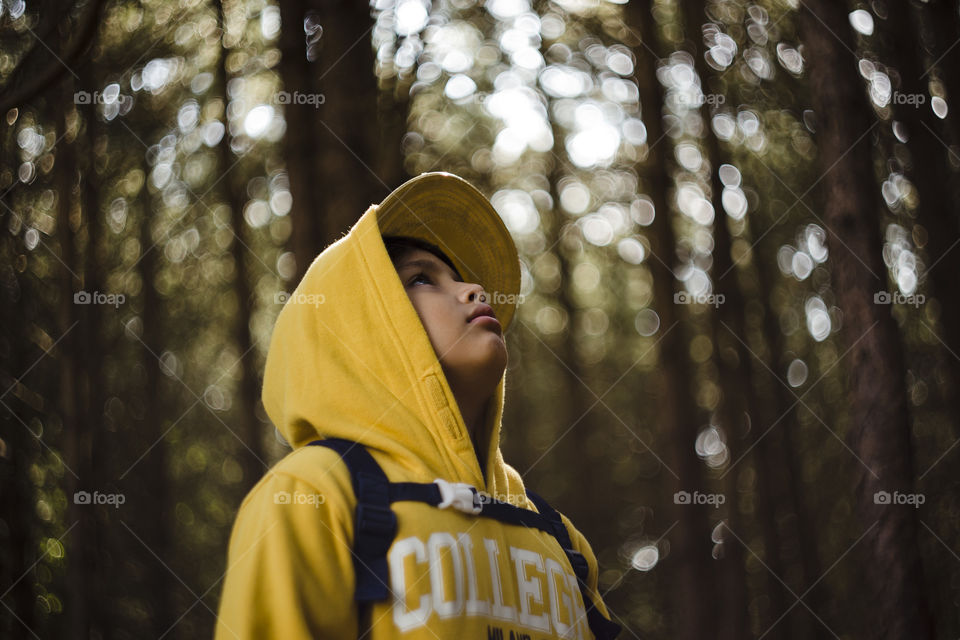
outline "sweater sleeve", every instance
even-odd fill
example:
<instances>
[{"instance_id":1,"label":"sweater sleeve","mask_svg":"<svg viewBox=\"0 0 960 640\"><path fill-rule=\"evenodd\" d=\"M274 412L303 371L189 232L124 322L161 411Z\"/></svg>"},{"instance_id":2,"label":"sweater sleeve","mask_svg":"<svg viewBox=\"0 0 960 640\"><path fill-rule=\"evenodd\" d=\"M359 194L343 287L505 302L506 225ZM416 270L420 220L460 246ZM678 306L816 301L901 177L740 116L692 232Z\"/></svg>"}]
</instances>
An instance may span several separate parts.
<instances>
[{"instance_id":1,"label":"sweater sleeve","mask_svg":"<svg viewBox=\"0 0 960 640\"><path fill-rule=\"evenodd\" d=\"M254 488L241 505L230 538L227 565L214 640L245 640L249 638L283 638L289 640L316 638L357 638L357 609L353 600L355 578L351 557L352 519L349 507L335 481L330 481L329 486L317 487L293 475L272 471Z\"/></svg>"}]
</instances>

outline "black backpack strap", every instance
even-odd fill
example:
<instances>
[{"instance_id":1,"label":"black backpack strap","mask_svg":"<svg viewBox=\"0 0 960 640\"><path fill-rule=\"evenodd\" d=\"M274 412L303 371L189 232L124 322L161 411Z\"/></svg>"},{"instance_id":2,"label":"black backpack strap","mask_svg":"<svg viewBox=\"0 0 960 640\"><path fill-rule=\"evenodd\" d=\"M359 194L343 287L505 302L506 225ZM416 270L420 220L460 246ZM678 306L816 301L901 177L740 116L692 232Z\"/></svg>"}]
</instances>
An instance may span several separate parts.
<instances>
[{"instance_id":1,"label":"black backpack strap","mask_svg":"<svg viewBox=\"0 0 960 640\"><path fill-rule=\"evenodd\" d=\"M589 566L585 557L574 549L569 533L559 513L554 509L539 495L528 489L527 495L537 508L541 516L550 523L552 533L566 554L577 577L582 597L586 610L588 624L593 634L597 640L611 640L617 636L621 630L620 626L603 616L595 604L589 592L588 581Z\"/></svg>"},{"instance_id":2,"label":"black backpack strap","mask_svg":"<svg viewBox=\"0 0 960 640\"><path fill-rule=\"evenodd\" d=\"M389 576L387 554L397 532L397 519L390 506L390 483L383 471L363 445L345 439L329 438L312 442L308 444L327 447L339 453L350 473L356 500L356 512L353 554L356 583L355 599L363 603L383 600L389 597Z\"/></svg>"}]
</instances>

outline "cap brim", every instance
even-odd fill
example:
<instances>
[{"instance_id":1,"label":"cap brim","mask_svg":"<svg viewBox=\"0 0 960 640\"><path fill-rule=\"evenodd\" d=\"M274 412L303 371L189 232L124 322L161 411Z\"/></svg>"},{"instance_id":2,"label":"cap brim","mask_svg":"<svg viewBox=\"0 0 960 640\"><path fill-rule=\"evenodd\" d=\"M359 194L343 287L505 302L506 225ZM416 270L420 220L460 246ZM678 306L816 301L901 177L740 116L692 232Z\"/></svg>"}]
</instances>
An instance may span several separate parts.
<instances>
[{"instance_id":1,"label":"cap brim","mask_svg":"<svg viewBox=\"0 0 960 640\"><path fill-rule=\"evenodd\" d=\"M449 257L465 280L481 284L488 295L488 301L505 331L509 325L516 309L521 279L518 253L512 238L499 215L484 195L465 180L453 174L442 172L423 173L406 182L389 194L377 208L377 220L382 236L400 236L416 238L434 244Z\"/></svg>"}]
</instances>

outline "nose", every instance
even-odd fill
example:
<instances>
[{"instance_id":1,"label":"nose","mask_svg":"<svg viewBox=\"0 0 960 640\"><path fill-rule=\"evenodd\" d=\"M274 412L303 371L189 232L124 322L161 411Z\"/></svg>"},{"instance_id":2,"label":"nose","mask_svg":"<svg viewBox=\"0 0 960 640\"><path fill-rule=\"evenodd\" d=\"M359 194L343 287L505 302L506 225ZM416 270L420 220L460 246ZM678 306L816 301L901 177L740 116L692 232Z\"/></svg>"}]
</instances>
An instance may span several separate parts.
<instances>
[{"instance_id":1,"label":"nose","mask_svg":"<svg viewBox=\"0 0 960 640\"><path fill-rule=\"evenodd\" d=\"M461 292L461 297L464 302L488 302L488 298L481 284L475 283L466 283Z\"/></svg>"}]
</instances>

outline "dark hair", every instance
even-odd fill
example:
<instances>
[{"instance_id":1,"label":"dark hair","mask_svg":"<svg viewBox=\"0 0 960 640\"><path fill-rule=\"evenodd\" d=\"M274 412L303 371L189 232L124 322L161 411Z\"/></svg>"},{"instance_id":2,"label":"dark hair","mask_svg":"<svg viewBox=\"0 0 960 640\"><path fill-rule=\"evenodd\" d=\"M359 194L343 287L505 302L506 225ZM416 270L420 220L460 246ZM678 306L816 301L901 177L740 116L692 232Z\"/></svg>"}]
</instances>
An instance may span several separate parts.
<instances>
[{"instance_id":1,"label":"dark hair","mask_svg":"<svg viewBox=\"0 0 960 640\"><path fill-rule=\"evenodd\" d=\"M421 239L403 236L384 236L383 241L392 263L396 266L401 259L411 252L418 249L426 251L432 254L449 266L460 279L463 279L459 271L447 255L434 245Z\"/></svg>"}]
</instances>

